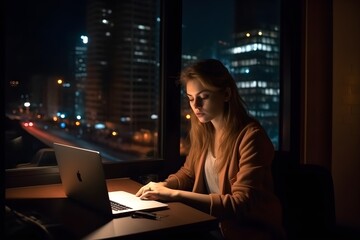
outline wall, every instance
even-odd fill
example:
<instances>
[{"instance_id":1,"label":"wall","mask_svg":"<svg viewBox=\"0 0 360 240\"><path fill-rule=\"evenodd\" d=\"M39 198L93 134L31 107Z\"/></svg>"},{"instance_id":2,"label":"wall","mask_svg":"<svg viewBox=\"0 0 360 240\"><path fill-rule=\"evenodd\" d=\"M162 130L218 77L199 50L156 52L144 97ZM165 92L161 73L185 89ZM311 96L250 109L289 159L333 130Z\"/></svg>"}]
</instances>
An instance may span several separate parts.
<instances>
[{"instance_id":1,"label":"wall","mask_svg":"<svg viewBox=\"0 0 360 240\"><path fill-rule=\"evenodd\" d=\"M336 216L337 224L344 227L354 228L360 231L360 0L299 0L303 1L302 24L302 30L299 38L302 38L301 75L301 110L300 118L301 137L300 163L322 165L331 171L334 184Z\"/></svg>"},{"instance_id":2,"label":"wall","mask_svg":"<svg viewBox=\"0 0 360 240\"><path fill-rule=\"evenodd\" d=\"M333 83L332 114L332 172L334 184L335 195L336 215L338 224L355 228L360 230L360 1L356 0L333 0Z\"/></svg>"}]
</instances>

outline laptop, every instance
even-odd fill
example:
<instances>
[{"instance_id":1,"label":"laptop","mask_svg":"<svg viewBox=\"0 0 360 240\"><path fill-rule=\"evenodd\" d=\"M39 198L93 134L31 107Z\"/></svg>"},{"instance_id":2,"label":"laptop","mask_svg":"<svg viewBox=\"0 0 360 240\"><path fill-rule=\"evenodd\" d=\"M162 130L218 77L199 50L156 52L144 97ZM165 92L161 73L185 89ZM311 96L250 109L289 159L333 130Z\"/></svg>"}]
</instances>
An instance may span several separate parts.
<instances>
[{"instance_id":1,"label":"laptop","mask_svg":"<svg viewBox=\"0 0 360 240\"><path fill-rule=\"evenodd\" d=\"M124 191L118 191L108 192L100 152L88 149L76 147L59 143L53 143L54 150L59 169L60 176L65 193L67 197L76 201L92 209L113 217L116 217L129 214L140 211L149 211L162 209L168 207L168 204L152 200L143 200L131 193Z\"/></svg>"}]
</instances>

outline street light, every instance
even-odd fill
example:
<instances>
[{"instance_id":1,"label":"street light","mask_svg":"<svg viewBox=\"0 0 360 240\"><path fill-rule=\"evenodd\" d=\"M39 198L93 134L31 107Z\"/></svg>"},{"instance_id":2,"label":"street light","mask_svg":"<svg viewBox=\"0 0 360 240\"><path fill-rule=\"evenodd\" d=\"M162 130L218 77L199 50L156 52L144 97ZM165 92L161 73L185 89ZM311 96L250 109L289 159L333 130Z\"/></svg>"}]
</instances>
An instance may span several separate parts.
<instances>
[{"instance_id":1,"label":"street light","mask_svg":"<svg viewBox=\"0 0 360 240\"><path fill-rule=\"evenodd\" d=\"M24 106L26 110L26 114L29 114L30 112L30 104L31 106L30 102L26 101L28 102L24 102Z\"/></svg>"}]
</instances>

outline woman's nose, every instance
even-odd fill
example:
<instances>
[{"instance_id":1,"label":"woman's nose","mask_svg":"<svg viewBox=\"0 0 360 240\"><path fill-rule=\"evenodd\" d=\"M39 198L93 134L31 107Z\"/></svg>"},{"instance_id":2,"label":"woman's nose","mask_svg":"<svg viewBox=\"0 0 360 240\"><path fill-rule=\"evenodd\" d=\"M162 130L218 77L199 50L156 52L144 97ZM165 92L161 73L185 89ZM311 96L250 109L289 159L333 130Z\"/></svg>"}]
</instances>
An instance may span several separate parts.
<instances>
[{"instance_id":1,"label":"woman's nose","mask_svg":"<svg viewBox=\"0 0 360 240\"><path fill-rule=\"evenodd\" d=\"M194 105L195 108L199 108L202 107L202 103L203 105L202 100L201 98L195 98Z\"/></svg>"}]
</instances>

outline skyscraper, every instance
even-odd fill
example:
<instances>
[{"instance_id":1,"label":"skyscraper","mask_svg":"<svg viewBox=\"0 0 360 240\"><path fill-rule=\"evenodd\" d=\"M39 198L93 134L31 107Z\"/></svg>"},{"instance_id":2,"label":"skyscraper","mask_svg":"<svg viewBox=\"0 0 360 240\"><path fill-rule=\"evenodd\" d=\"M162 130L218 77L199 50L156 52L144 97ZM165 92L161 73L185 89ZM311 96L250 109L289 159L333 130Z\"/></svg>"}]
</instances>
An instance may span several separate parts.
<instances>
[{"instance_id":1,"label":"skyscraper","mask_svg":"<svg viewBox=\"0 0 360 240\"><path fill-rule=\"evenodd\" d=\"M84 118L85 114L85 104L84 100L85 92L85 85L87 74L87 43L88 39L87 36L83 35L79 37L79 40L75 47L74 60L74 68L75 82L76 88L74 95L74 113L78 120L80 118Z\"/></svg>"},{"instance_id":2,"label":"skyscraper","mask_svg":"<svg viewBox=\"0 0 360 240\"><path fill-rule=\"evenodd\" d=\"M278 144L280 91L279 67L280 65L280 45L279 12L279 0L259 0L250 2L246 2L235 0L235 24L233 38L233 46L229 47L225 47L224 56L225 60L237 83L240 95L242 96L246 103L250 113L263 125L275 146ZM273 12L268 10L273 8Z\"/></svg>"},{"instance_id":3,"label":"skyscraper","mask_svg":"<svg viewBox=\"0 0 360 240\"><path fill-rule=\"evenodd\" d=\"M85 113L86 121L91 124L98 122L103 122L109 127L122 129L128 131L136 131L140 129L155 130L157 122L153 120L158 114L158 50L156 40L158 32L157 21L157 9L156 0L89 0L87 8L87 32L89 40L88 46L87 73L85 84L86 93L85 98Z\"/></svg>"}]
</instances>

